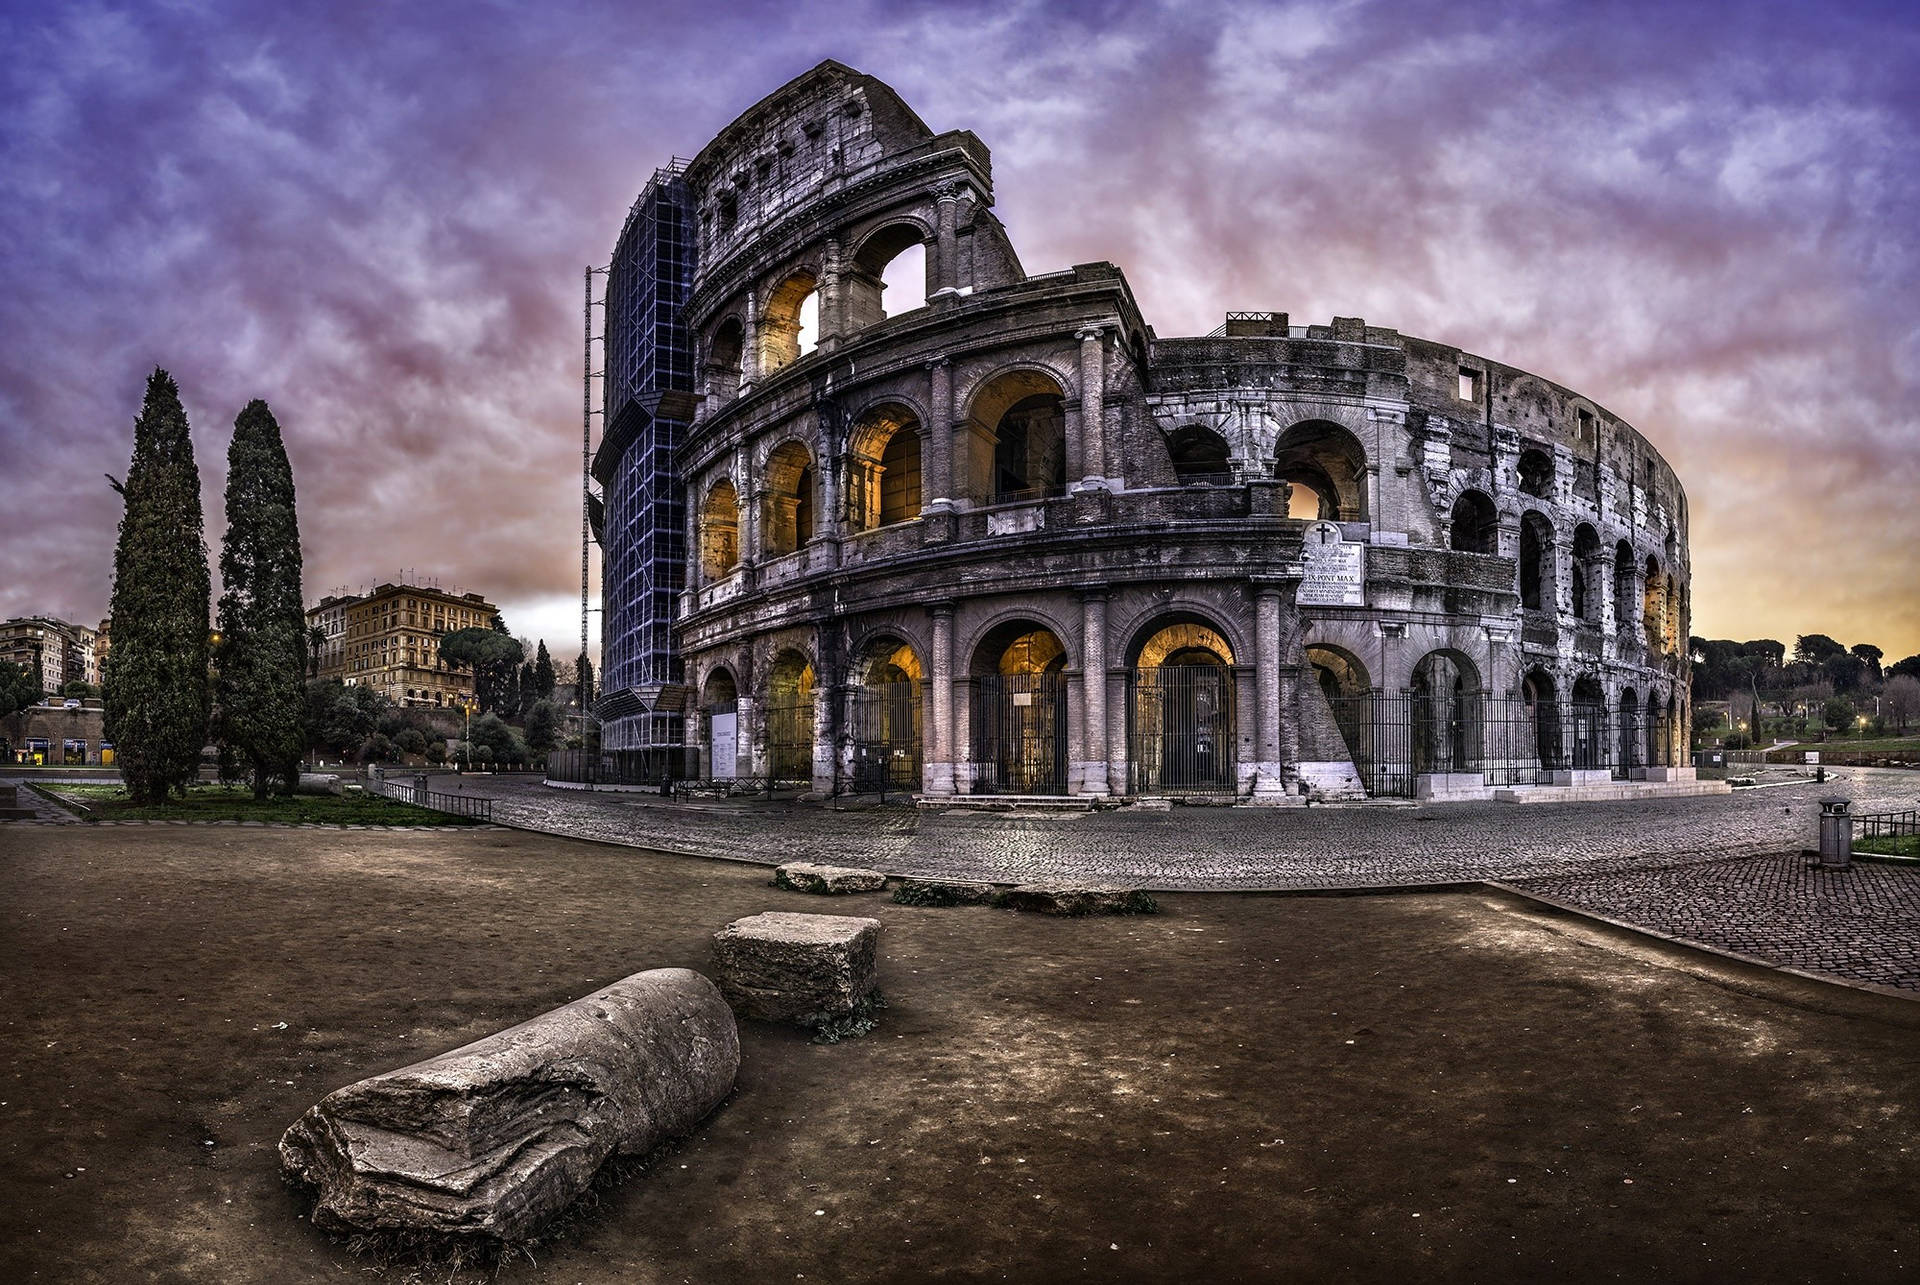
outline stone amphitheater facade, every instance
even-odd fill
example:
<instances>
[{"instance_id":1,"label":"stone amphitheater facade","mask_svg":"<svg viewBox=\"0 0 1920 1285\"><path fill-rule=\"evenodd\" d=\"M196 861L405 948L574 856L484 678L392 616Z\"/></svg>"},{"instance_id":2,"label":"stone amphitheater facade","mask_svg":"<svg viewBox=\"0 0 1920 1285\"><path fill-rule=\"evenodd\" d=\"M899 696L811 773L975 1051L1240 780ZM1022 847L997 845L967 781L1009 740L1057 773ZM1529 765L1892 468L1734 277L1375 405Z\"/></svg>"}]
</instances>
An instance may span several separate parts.
<instances>
[{"instance_id":1,"label":"stone amphitheater facade","mask_svg":"<svg viewBox=\"0 0 1920 1285\"><path fill-rule=\"evenodd\" d=\"M1642 435L1593 399L1487 356L1346 317L1300 327L1282 313L1233 313L1211 335L1161 338L1142 316L1120 268L1104 262L1030 275L995 214L989 151L970 131L934 133L881 81L828 61L782 87L729 125L683 171L698 261L685 307L698 395L676 453L689 549L672 634L684 678L661 698L681 702L693 775L790 783L822 794L889 788L929 795L1192 796L1272 804L1376 794L1482 798L1493 790L1687 779L1687 499L1671 467ZM925 259L925 304L887 310L882 274L916 246Z\"/></svg>"}]
</instances>

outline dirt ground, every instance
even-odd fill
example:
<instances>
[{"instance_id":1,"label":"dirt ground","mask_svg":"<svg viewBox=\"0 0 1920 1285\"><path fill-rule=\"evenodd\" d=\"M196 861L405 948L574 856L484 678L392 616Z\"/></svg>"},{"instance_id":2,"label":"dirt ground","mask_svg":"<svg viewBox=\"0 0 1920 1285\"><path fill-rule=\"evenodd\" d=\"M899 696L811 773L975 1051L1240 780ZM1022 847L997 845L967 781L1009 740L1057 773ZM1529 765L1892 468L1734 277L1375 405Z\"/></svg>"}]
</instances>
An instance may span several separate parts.
<instances>
[{"instance_id":1,"label":"dirt ground","mask_svg":"<svg viewBox=\"0 0 1920 1285\"><path fill-rule=\"evenodd\" d=\"M828 902L768 889L765 870L511 832L429 833L19 827L0 831L0 1281L389 1281L305 1223L277 1175L275 1145L283 1129L330 1088L461 1044L648 966L705 966L709 935L733 918L770 907L870 914L884 921L882 983L892 1005L872 1036L831 1047L749 1022L738 1090L691 1141L609 1195L597 1216L501 1278L532 1282L979 1280L1903 1280L1920 1257L1920 1005L1749 969L1551 914L1494 891L1361 897L1167 896L1156 918L1061 921L978 908L916 909L871 896Z\"/></svg>"}]
</instances>

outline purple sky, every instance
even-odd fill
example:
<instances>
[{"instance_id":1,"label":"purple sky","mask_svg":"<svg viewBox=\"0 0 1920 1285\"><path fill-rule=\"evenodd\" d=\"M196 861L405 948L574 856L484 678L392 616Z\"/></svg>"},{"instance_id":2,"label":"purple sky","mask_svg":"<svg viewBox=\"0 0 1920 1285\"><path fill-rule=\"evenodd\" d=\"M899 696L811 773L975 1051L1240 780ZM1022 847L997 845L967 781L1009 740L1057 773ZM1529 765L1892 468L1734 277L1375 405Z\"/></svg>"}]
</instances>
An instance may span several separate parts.
<instances>
[{"instance_id":1,"label":"purple sky","mask_svg":"<svg viewBox=\"0 0 1920 1285\"><path fill-rule=\"evenodd\" d=\"M280 417L299 485L309 596L418 571L501 602L514 629L570 655L577 625L581 268L605 261L627 206L655 165L694 152L740 110L825 56L887 79L935 129L972 128L993 148L1000 212L1030 271L1107 258L1122 265L1161 335L1206 332L1230 309L1284 309L1301 321L1351 315L1478 351L1575 387L1638 425L1676 466L1691 496L1697 634L1743 638L1819 631L1903 656L1920 650L1920 12L1910 4L1442 3L647 6L628 4L22 4L1 9L0 504L0 616L39 611L94 622L106 608L118 503L101 474L124 472L145 374L158 363L179 379L195 431L216 561L226 445L237 410L260 395Z\"/></svg>"}]
</instances>

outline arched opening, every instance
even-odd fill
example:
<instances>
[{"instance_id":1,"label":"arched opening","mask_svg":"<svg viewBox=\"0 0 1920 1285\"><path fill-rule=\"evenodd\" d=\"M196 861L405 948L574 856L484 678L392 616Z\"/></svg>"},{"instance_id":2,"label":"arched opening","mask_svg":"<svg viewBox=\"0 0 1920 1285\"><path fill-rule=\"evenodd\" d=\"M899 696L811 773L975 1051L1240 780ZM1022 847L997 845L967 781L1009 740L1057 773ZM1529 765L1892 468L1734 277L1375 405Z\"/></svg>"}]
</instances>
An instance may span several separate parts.
<instances>
[{"instance_id":1,"label":"arched opening","mask_svg":"<svg viewBox=\"0 0 1920 1285\"><path fill-rule=\"evenodd\" d=\"M812 664L802 654L790 650L779 653L769 674L765 712L768 770L774 783L810 783L812 779L815 714L814 690L816 678Z\"/></svg>"},{"instance_id":2,"label":"arched opening","mask_svg":"<svg viewBox=\"0 0 1920 1285\"><path fill-rule=\"evenodd\" d=\"M1024 620L995 627L977 646L970 666L973 792L993 794L1060 794L1066 790L1067 707L1064 673L1067 658L1064 646L1052 631Z\"/></svg>"},{"instance_id":3,"label":"arched opening","mask_svg":"<svg viewBox=\"0 0 1920 1285\"><path fill-rule=\"evenodd\" d=\"M1538 510L1529 510L1522 516L1519 555L1519 590L1523 609L1550 612L1555 611L1557 590L1554 572L1554 535L1552 526Z\"/></svg>"},{"instance_id":4,"label":"arched opening","mask_svg":"<svg viewBox=\"0 0 1920 1285\"><path fill-rule=\"evenodd\" d=\"M721 478L709 491L700 508L698 524L699 564L703 578L709 581L721 579L730 574L739 564L739 510L736 490L729 479Z\"/></svg>"},{"instance_id":5,"label":"arched opening","mask_svg":"<svg viewBox=\"0 0 1920 1285\"><path fill-rule=\"evenodd\" d=\"M1331 699L1365 695L1371 688L1371 680L1363 663L1351 653L1341 648L1323 644L1314 644L1305 647L1305 657L1324 695Z\"/></svg>"},{"instance_id":6,"label":"arched opening","mask_svg":"<svg viewBox=\"0 0 1920 1285\"><path fill-rule=\"evenodd\" d=\"M1597 533L1591 525L1582 522L1576 527L1572 548L1571 575L1571 608L1574 618L1596 626L1600 620L1602 603L1601 592L1603 558Z\"/></svg>"},{"instance_id":7,"label":"arched opening","mask_svg":"<svg viewBox=\"0 0 1920 1285\"><path fill-rule=\"evenodd\" d=\"M988 503L1022 502L1064 494L1066 482L1064 394L1059 383L1043 372L1021 370L1004 373L988 382L975 397L969 416L967 471L972 496Z\"/></svg>"},{"instance_id":8,"label":"arched opening","mask_svg":"<svg viewBox=\"0 0 1920 1285\"><path fill-rule=\"evenodd\" d=\"M844 277L846 323L849 330L856 330L925 305L927 288L924 234L918 226L908 221L886 226L869 236L855 253Z\"/></svg>"},{"instance_id":9,"label":"arched opening","mask_svg":"<svg viewBox=\"0 0 1920 1285\"><path fill-rule=\"evenodd\" d=\"M758 370L763 375L769 375L812 351L818 340L817 278L809 271L802 271L789 277L772 291L760 318L758 329Z\"/></svg>"},{"instance_id":10,"label":"arched opening","mask_svg":"<svg viewBox=\"0 0 1920 1285\"><path fill-rule=\"evenodd\" d=\"M1413 768L1416 773L1468 773L1478 769L1484 715L1479 672L1467 655L1451 650L1438 650L1428 653L1413 668L1409 690L1410 720L1413 742Z\"/></svg>"},{"instance_id":11,"label":"arched opening","mask_svg":"<svg viewBox=\"0 0 1920 1285\"><path fill-rule=\"evenodd\" d=\"M1669 571L1664 582L1662 655L1674 655L1679 651L1680 627L1680 598L1675 578Z\"/></svg>"},{"instance_id":12,"label":"arched opening","mask_svg":"<svg viewBox=\"0 0 1920 1285\"><path fill-rule=\"evenodd\" d=\"M1450 547L1455 551L1492 555L1498 552L1498 517L1492 499L1477 490L1465 490L1461 494L1452 507L1450 527Z\"/></svg>"},{"instance_id":13,"label":"arched opening","mask_svg":"<svg viewBox=\"0 0 1920 1285\"><path fill-rule=\"evenodd\" d=\"M1687 735L1682 720L1682 708L1676 693L1669 693L1665 705L1663 725L1663 745L1659 747L1660 752L1650 757L1650 763L1668 766L1678 765L1681 761L1680 755L1687 747L1685 739Z\"/></svg>"},{"instance_id":14,"label":"arched opening","mask_svg":"<svg viewBox=\"0 0 1920 1285\"><path fill-rule=\"evenodd\" d=\"M769 454L765 472L767 493L764 536L765 552L772 557L791 553L805 547L814 534L815 480L812 458L806 447L798 441L788 440Z\"/></svg>"},{"instance_id":15,"label":"arched opening","mask_svg":"<svg viewBox=\"0 0 1920 1285\"><path fill-rule=\"evenodd\" d=\"M923 671L920 660L909 645L894 637L869 642L855 668L856 683L849 691L849 726L852 743L851 778L855 792L865 793L921 788Z\"/></svg>"},{"instance_id":16,"label":"arched opening","mask_svg":"<svg viewBox=\"0 0 1920 1285\"><path fill-rule=\"evenodd\" d=\"M1572 716L1571 741L1572 766L1577 769L1590 770L1607 767L1609 751L1606 733L1606 699L1601 681L1593 676L1582 676L1575 681L1572 691L1571 712Z\"/></svg>"},{"instance_id":17,"label":"arched opening","mask_svg":"<svg viewBox=\"0 0 1920 1285\"><path fill-rule=\"evenodd\" d=\"M1648 656L1658 655L1662 649L1662 640L1665 632L1663 579L1658 561L1649 554L1644 567L1642 614L1643 630Z\"/></svg>"},{"instance_id":18,"label":"arched opening","mask_svg":"<svg viewBox=\"0 0 1920 1285\"><path fill-rule=\"evenodd\" d=\"M1151 624L1136 637L1128 675L1127 704L1131 790L1135 794L1233 791L1235 787L1235 731L1233 654L1223 634L1200 618L1176 618Z\"/></svg>"},{"instance_id":19,"label":"arched opening","mask_svg":"<svg viewBox=\"0 0 1920 1285\"><path fill-rule=\"evenodd\" d=\"M1177 481L1182 485L1226 485L1233 481L1229 445L1219 434L1202 425L1194 424L1177 429L1169 438L1169 452Z\"/></svg>"},{"instance_id":20,"label":"arched opening","mask_svg":"<svg viewBox=\"0 0 1920 1285\"><path fill-rule=\"evenodd\" d=\"M1552 457L1546 452L1533 447L1522 451L1519 457L1517 469L1519 488L1525 494L1539 498L1551 498L1554 478L1554 468Z\"/></svg>"},{"instance_id":21,"label":"arched opening","mask_svg":"<svg viewBox=\"0 0 1920 1285\"><path fill-rule=\"evenodd\" d=\"M722 403L731 400L737 395L742 373L742 361L744 350L744 327L738 316L728 316L715 330L707 347L707 357L704 367L705 389L711 400Z\"/></svg>"},{"instance_id":22,"label":"arched opening","mask_svg":"<svg viewBox=\"0 0 1920 1285\"><path fill-rule=\"evenodd\" d=\"M1616 545L1613 566L1613 584L1616 632L1624 638L1632 628L1634 617L1634 607L1637 595L1635 579L1635 556L1629 543L1623 540Z\"/></svg>"},{"instance_id":23,"label":"arched opening","mask_svg":"<svg viewBox=\"0 0 1920 1285\"><path fill-rule=\"evenodd\" d=\"M869 530L914 518L920 515L922 494L920 422L905 406L890 404L870 410L856 423L850 435L848 489L848 518L855 530Z\"/></svg>"},{"instance_id":24,"label":"arched opening","mask_svg":"<svg viewBox=\"0 0 1920 1285\"><path fill-rule=\"evenodd\" d=\"M1622 775L1630 774L1635 768L1642 766L1641 753L1640 704L1636 693L1631 687L1623 690L1619 701L1618 768Z\"/></svg>"},{"instance_id":25,"label":"arched opening","mask_svg":"<svg viewBox=\"0 0 1920 1285\"><path fill-rule=\"evenodd\" d=\"M1531 756L1543 771L1560 768L1562 762L1561 727L1556 685L1551 675L1542 668L1529 670L1522 682L1521 697L1532 732Z\"/></svg>"},{"instance_id":26,"label":"arched opening","mask_svg":"<svg viewBox=\"0 0 1920 1285\"><path fill-rule=\"evenodd\" d=\"M1293 425L1281 434L1276 449L1274 476L1293 485L1288 516L1310 520L1366 521L1365 479L1366 465L1365 450L1351 432L1339 425L1325 420L1310 420ZM1311 500L1302 491L1311 493Z\"/></svg>"},{"instance_id":27,"label":"arched opening","mask_svg":"<svg viewBox=\"0 0 1920 1285\"><path fill-rule=\"evenodd\" d=\"M701 703L707 722L708 775L714 780L734 780L738 772L738 707L736 682L731 672L724 668L716 668L708 676L703 687Z\"/></svg>"}]
</instances>

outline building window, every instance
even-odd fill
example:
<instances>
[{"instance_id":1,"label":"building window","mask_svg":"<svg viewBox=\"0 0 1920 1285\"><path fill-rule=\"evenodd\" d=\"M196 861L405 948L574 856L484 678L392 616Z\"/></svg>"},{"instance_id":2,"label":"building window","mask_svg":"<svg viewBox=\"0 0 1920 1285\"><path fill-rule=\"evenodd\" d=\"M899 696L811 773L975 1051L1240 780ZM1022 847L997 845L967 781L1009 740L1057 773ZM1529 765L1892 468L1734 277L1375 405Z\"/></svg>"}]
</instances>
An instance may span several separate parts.
<instances>
[{"instance_id":1,"label":"building window","mask_svg":"<svg viewBox=\"0 0 1920 1285\"><path fill-rule=\"evenodd\" d=\"M1478 404L1482 396L1482 372L1463 366L1458 370L1458 398L1463 401Z\"/></svg>"}]
</instances>

